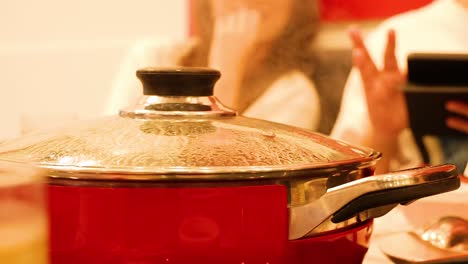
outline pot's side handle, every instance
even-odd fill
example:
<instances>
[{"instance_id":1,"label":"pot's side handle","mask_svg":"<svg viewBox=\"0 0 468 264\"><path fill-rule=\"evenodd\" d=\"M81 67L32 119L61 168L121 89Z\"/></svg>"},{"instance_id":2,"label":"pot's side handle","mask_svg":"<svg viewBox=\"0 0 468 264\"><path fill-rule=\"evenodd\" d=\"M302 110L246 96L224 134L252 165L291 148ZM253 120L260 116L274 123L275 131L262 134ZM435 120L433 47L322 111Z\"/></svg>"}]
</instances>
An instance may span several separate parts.
<instances>
[{"instance_id":1,"label":"pot's side handle","mask_svg":"<svg viewBox=\"0 0 468 264\"><path fill-rule=\"evenodd\" d=\"M392 173L368 177L347 183L328 189L326 193L316 200L306 204L289 208L290 218L289 235L289 239L297 239L303 237L332 215L334 222L339 222L347 219L360 212L382 206L403 203L416 199L457 189L460 185L456 166L450 164L442 165L399 171Z\"/></svg>"},{"instance_id":2,"label":"pot's side handle","mask_svg":"<svg viewBox=\"0 0 468 264\"><path fill-rule=\"evenodd\" d=\"M458 189L460 182L457 177L450 177L444 179L413 186L404 187L374 192L363 195L353 200L334 213L331 219L332 223L338 223L348 219L363 211L381 206L393 204L404 204L410 201L425 197L442 193Z\"/></svg>"}]
</instances>

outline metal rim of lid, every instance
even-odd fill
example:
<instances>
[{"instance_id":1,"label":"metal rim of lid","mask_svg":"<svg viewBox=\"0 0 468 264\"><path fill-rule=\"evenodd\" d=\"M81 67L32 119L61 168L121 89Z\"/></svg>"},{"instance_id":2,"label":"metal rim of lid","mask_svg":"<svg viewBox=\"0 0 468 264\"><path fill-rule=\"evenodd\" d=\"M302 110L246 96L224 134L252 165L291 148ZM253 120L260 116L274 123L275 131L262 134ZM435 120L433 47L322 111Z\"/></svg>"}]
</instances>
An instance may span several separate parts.
<instances>
[{"instance_id":1,"label":"metal rim of lid","mask_svg":"<svg viewBox=\"0 0 468 264\"><path fill-rule=\"evenodd\" d=\"M85 167L62 165L58 165L43 163L35 163L34 165L47 170L49 178L80 180L118 180L141 181L159 181L163 182L172 181L224 181L247 180L261 180L281 178L280 172L286 173L301 171L317 172L342 169L346 167L367 167L376 163L381 158L381 153L373 151L370 155L365 157L346 160L336 161L326 163L291 165L265 166L239 167L222 167L218 168L208 167L190 167L182 168L172 167L168 168L162 167L147 167L135 168L131 170L127 168Z\"/></svg>"}]
</instances>

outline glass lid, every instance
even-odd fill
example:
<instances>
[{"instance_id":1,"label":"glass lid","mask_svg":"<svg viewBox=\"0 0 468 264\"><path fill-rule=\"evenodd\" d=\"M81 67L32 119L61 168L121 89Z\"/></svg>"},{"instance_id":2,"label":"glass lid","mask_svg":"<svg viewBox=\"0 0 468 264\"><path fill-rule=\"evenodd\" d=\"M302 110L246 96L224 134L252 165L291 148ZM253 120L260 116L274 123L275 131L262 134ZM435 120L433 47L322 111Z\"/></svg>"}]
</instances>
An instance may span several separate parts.
<instances>
[{"instance_id":1,"label":"glass lid","mask_svg":"<svg viewBox=\"0 0 468 264\"><path fill-rule=\"evenodd\" d=\"M120 111L119 115L83 122L79 122L72 126L53 132L29 134L20 138L0 143L0 160L10 160L22 162L34 162L40 166L63 172L145 174L202 174L285 171L328 167L374 160L379 154L369 149L352 146L311 131L270 122L241 116L221 104L213 95L213 87L220 75L218 71L205 68L147 68L137 71L137 76L142 82L144 96L134 108Z\"/></svg>"}]
</instances>

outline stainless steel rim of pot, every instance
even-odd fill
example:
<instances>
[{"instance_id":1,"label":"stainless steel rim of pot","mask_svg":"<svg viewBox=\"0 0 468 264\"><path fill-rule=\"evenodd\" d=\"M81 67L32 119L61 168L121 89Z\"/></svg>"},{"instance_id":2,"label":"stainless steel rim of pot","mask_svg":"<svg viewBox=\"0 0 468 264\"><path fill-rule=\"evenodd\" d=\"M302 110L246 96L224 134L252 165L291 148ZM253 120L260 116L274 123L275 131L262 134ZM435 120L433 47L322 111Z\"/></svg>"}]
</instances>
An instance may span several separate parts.
<instances>
[{"instance_id":1,"label":"stainless steel rim of pot","mask_svg":"<svg viewBox=\"0 0 468 264\"><path fill-rule=\"evenodd\" d=\"M222 181L235 181L276 179L288 177L292 175L296 175L300 177L307 176L326 175L334 171L349 170L349 168L361 168L373 166L381 157L380 153L374 152L371 156L364 158L353 160L331 162L324 164L310 164L298 165L276 166L250 167L195 168L144 168L140 171L136 170L129 171L125 169L111 168L64 166L50 165L42 163L37 163L34 165L49 170L49 177L53 179L88 180L111 180L146 181L170 182L199 181L203 182Z\"/></svg>"}]
</instances>

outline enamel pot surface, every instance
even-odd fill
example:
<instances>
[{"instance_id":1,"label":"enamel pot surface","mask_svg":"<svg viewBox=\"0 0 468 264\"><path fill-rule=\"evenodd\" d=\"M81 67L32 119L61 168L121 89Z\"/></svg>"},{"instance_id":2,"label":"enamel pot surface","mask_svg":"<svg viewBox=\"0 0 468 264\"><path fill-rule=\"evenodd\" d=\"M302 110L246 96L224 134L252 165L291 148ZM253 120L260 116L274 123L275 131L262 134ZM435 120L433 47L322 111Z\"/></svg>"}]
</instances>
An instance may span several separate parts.
<instances>
[{"instance_id":1,"label":"enamel pot surface","mask_svg":"<svg viewBox=\"0 0 468 264\"><path fill-rule=\"evenodd\" d=\"M131 108L120 111L119 115L79 123L53 132L35 133L0 144L0 160L33 163L49 171L50 250L52 263L360 263L366 253L372 228L372 219L383 215L399 204L406 204L416 199L457 189L460 185L456 168L449 164L408 170L382 175L374 175L374 168L381 154L366 148L348 144L311 131L242 116L221 104L213 94L213 87L220 75L218 71L205 68L145 68L136 73L142 83L144 95L138 104ZM288 109L287 102L280 108Z\"/></svg>"}]
</instances>

